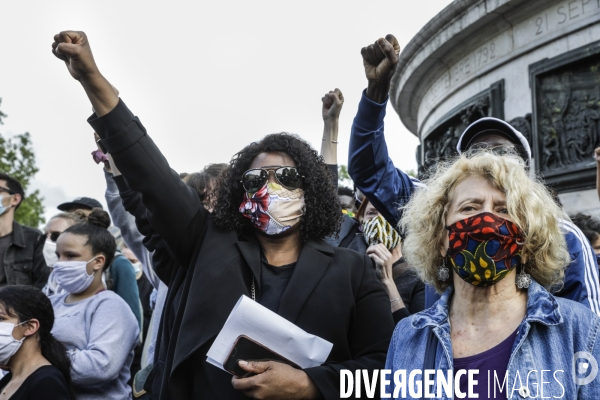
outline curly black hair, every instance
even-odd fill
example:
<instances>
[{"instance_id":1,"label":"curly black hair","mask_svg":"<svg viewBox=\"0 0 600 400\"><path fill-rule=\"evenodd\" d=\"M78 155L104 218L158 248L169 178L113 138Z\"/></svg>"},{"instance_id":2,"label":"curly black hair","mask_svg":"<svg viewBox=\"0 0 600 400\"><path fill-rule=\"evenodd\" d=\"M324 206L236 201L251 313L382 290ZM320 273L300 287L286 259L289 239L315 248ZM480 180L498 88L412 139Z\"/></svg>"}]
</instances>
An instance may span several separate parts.
<instances>
[{"instance_id":1,"label":"curly black hair","mask_svg":"<svg viewBox=\"0 0 600 400\"><path fill-rule=\"evenodd\" d=\"M337 234L343 217L332 175L328 170L322 157L305 141L293 134L287 133L278 133L265 136L261 141L252 143L233 156L228 169L221 174L217 185L218 191L214 213L216 225L224 229L241 231L244 227L251 226L251 221L238 211L245 192L240 181L243 173L249 169L252 162L259 154L267 152L278 152L287 154L294 161L299 172L304 178L303 185L306 210L300 223L301 236L304 241L314 238L323 238Z\"/></svg>"},{"instance_id":2,"label":"curly black hair","mask_svg":"<svg viewBox=\"0 0 600 400\"><path fill-rule=\"evenodd\" d=\"M592 216L581 213L579 213L570 216L573 223L583 232L586 237L591 243L595 242L600 234L600 220Z\"/></svg>"}]
</instances>

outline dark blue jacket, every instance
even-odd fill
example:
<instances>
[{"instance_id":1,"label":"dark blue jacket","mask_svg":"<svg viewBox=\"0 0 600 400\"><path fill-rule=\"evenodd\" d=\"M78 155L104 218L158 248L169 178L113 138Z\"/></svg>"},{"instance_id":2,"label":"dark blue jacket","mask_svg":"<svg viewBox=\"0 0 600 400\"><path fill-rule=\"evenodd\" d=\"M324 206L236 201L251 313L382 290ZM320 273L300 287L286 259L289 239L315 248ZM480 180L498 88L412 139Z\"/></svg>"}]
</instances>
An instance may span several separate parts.
<instances>
[{"instance_id":1,"label":"dark blue jacket","mask_svg":"<svg viewBox=\"0 0 600 400\"><path fill-rule=\"evenodd\" d=\"M348 171L355 184L376 208L391 224L397 225L401 217L401 207L407 203L416 188L424 185L417 179L409 176L395 166L389 157L384 135L384 123L387 101L381 104L370 101L363 92L356 117L353 122L349 148ZM561 221L561 225L572 261L565 273L564 288L554 295L577 301L589 308L600 316L600 288L598 278L598 267L594 253L588 241L577 227L569 221ZM440 298L431 287L427 286L425 308L429 307Z\"/></svg>"}]
</instances>

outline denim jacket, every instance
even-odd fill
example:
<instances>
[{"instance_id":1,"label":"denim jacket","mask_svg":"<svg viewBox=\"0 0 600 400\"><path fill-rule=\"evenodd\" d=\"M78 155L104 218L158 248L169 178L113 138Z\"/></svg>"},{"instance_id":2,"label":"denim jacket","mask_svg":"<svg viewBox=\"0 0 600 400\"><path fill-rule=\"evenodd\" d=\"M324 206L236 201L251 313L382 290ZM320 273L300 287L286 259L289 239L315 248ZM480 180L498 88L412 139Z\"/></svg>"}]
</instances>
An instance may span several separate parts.
<instances>
[{"instance_id":1,"label":"denim jacket","mask_svg":"<svg viewBox=\"0 0 600 400\"><path fill-rule=\"evenodd\" d=\"M596 346L600 328L600 318L587 308L573 301L555 297L533 280L528 290L526 316L519 326L507 370L508 399L537 398L588 399L600 399L600 376L595 378L589 384L577 385L573 377L574 371L579 379L593 376L598 369L596 360L600 360L600 344ZM447 378L447 371L453 369L452 345L451 341L449 317L449 302L453 293L451 286L432 307L403 320L396 326L388 353L385 368L392 370L392 378L395 370L406 370L407 382L411 370L422 370L429 335L432 329L437 339L435 370L442 370ZM577 357L577 364L574 355L579 352L589 352L594 358L585 369L586 358ZM414 387L421 386L422 375L416 375ZM429 392L437 394L437 380L434 375L435 382ZM401 391L396 398L411 398L407 383L406 397L402 397ZM386 392L394 394L394 379ZM434 398L449 399L442 389L442 396ZM489 389L493 399L493 388Z\"/></svg>"},{"instance_id":2,"label":"denim jacket","mask_svg":"<svg viewBox=\"0 0 600 400\"><path fill-rule=\"evenodd\" d=\"M46 264L42 251L44 244L41 237L42 235L40 231L36 229L21 225L13 221L12 241L4 255L4 267L6 276L7 284L12 285L32 285L42 289L47 282L50 271Z\"/></svg>"}]
</instances>

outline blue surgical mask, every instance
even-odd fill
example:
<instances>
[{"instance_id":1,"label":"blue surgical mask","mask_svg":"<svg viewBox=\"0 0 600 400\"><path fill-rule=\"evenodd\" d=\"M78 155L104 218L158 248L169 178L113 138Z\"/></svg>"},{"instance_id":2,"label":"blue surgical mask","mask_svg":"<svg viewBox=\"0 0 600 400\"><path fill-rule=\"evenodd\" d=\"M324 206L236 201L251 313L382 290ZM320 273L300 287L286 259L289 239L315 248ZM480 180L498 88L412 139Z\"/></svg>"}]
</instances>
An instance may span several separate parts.
<instances>
[{"instance_id":1,"label":"blue surgical mask","mask_svg":"<svg viewBox=\"0 0 600 400\"><path fill-rule=\"evenodd\" d=\"M1 196L0 199L0 216L4 214L11 206L4 206L2 203L4 199L4 196Z\"/></svg>"}]
</instances>

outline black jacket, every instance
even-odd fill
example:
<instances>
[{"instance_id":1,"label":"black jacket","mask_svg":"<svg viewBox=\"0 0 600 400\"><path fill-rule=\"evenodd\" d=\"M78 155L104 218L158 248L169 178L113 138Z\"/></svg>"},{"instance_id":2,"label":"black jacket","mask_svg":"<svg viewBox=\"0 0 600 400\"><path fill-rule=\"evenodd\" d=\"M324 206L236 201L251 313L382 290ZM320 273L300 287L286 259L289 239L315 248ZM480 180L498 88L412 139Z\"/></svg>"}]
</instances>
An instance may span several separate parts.
<instances>
[{"instance_id":1,"label":"black jacket","mask_svg":"<svg viewBox=\"0 0 600 400\"><path fill-rule=\"evenodd\" d=\"M246 397L231 387L230 375L207 364L206 353L242 293L250 297L251 273L256 277L257 296L260 300L261 265L260 247L253 234L244 235L216 228L212 217L201 204L197 195L181 181L178 174L172 170L137 118L127 108L121 101L116 108L102 118L90 117L89 122L102 139L102 144L112 156L132 190L141 193L148 220L157 237L147 235L147 231L139 229L146 237L146 245L152 251L154 240L165 243L176 262L171 264L171 270L156 271L162 279L168 279L169 293L163 316L163 328L169 330L171 338L165 369L171 399L233 399ZM383 369L393 326L389 301L368 257L346 249L333 248L319 239L306 242L301 252L294 273L281 300L279 314L308 332L319 336L333 343L333 349L324 365L304 370L325 398L339 398L340 369Z\"/></svg>"},{"instance_id":2,"label":"black jacket","mask_svg":"<svg viewBox=\"0 0 600 400\"><path fill-rule=\"evenodd\" d=\"M47 282L50 270L47 266L42 252L44 243L41 232L36 229L21 225L13 220L12 242L4 255L4 269L8 285L32 285L40 289L44 287Z\"/></svg>"}]
</instances>

